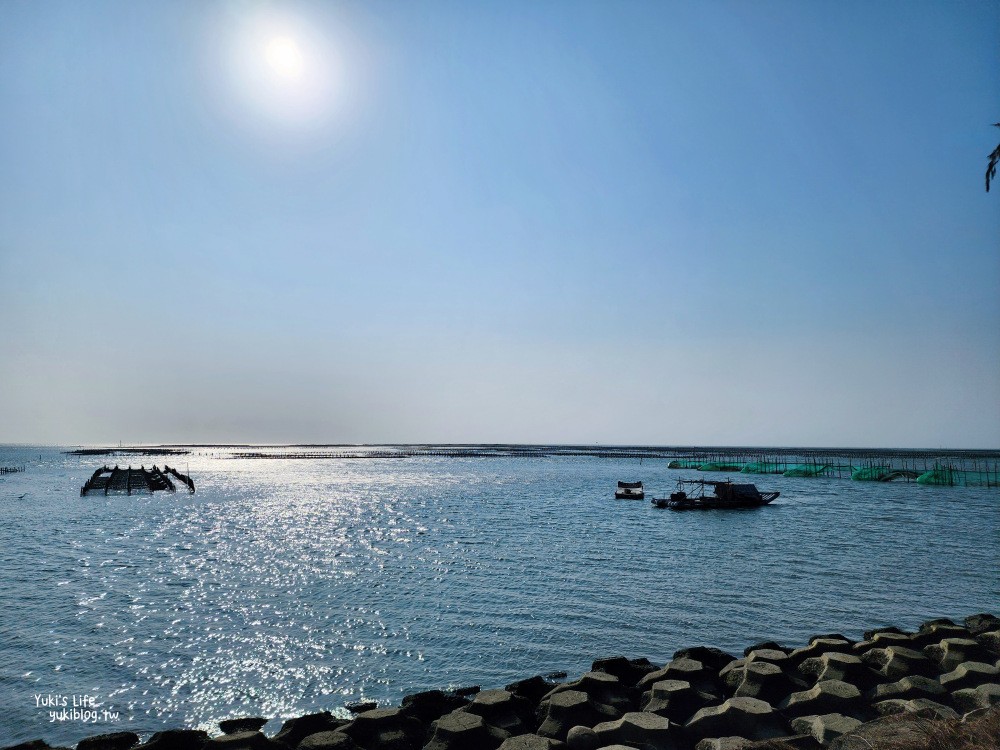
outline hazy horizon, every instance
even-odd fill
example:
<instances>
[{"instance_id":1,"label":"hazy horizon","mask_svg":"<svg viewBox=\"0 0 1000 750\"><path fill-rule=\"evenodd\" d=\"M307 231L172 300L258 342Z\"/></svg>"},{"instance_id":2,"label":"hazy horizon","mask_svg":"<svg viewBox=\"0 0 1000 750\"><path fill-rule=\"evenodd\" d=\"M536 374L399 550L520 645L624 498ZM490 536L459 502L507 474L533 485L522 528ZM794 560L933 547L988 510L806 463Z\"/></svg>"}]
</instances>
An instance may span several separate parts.
<instances>
[{"instance_id":1,"label":"hazy horizon","mask_svg":"<svg viewBox=\"0 0 1000 750\"><path fill-rule=\"evenodd\" d=\"M5 446L17 448L72 448L80 450L119 451L150 451L161 449L236 448L372 448L387 447L410 448L422 447L439 448L480 448L484 449L508 447L571 449L647 450L652 451L676 449L685 450L717 450L723 453L741 451L769 451L786 452L799 450L808 452L829 451L833 456L838 451L852 452L857 451L890 452L895 451L919 453L976 453L993 455L1000 452L998 448L977 448L961 446L930 446L910 447L870 445L738 445L677 443L673 444L589 443L569 442L555 443L519 442L476 442L448 443L424 441L414 442L401 442L381 441L368 443L346 442L301 442L297 443L257 442L154 442L122 443L100 442L78 443L0 443Z\"/></svg>"},{"instance_id":2,"label":"hazy horizon","mask_svg":"<svg viewBox=\"0 0 1000 750\"><path fill-rule=\"evenodd\" d=\"M1000 4L992 3L598 2L471 4L456 2L148 2L43 0L0 4L0 383L0 442L55 445L138 443L469 443L1000 448L1000 194L984 192L983 171L998 138Z\"/></svg>"}]
</instances>

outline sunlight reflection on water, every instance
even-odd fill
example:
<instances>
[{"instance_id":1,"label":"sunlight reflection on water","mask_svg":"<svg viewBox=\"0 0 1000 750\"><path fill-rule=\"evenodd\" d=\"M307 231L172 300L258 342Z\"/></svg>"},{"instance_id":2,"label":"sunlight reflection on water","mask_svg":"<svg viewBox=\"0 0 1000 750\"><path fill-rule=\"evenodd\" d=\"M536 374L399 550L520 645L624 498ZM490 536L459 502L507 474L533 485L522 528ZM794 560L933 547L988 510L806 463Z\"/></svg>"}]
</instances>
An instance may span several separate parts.
<instances>
[{"instance_id":1,"label":"sunlight reflection on water","mask_svg":"<svg viewBox=\"0 0 1000 750\"><path fill-rule=\"evenodd\" d=\"M238 715L285 717L367 698L391 704L413 690L473 684L496 686L551 669L583 673L594 658L620 653L664 661L678 648L705 642L735 652L764 637L802 644L812 632L838 630L857 638L863 628L892 623L911 627L931 616L962 616L998 606L1000 586L994 574L1000 543L1000 506L997 489L924 487L830 479L754 478L759 486L783 492L773 507L740 513L676 514L609 499L615 480L637 476L662 495L686 472L665 470L665 462L584 458L518 459L229 460L200 454L189 458L199 491L194 495L79 498L77 489L100 461L49 452L25 474L10 475L1 483L0 580L6 607L22 616L0 625L6 713L0 718L0 736L75 741L88 733L76 725L49 725L30 694L90 692L129 717L91 732L187 725L214 730L217 720Z\"/></svg>"}]
</instances>

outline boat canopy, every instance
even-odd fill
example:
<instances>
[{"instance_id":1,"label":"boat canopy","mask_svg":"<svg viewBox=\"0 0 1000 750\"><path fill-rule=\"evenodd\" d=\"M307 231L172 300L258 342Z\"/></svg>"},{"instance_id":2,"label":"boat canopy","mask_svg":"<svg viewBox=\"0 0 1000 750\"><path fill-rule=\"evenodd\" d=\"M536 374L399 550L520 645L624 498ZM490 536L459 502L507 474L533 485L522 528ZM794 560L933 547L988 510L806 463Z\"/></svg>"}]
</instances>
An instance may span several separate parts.
<instances>
[{"instance_id":1,"label":"boat canopy","mask_svg":"<svg viewBox=\"0 0 1000 750\"><path fill-rule=\"evenodd\" d=\"M728 500L759 500L763 497L754 484L735 484L728 480L723 481L699 479L681 479L678 484L692 484L712 487L717 498Z\"/></svg>"},{"instance_id":2,"label":"boat canopy","mask_svg":"<svg viewBox=\"0 0 1000 750\"><path fill-rule=\"evenodd\" d=\"M643 485L641 481L637 482L628 482L618 481L617 484L618 488L623 489L641 489Z\"/></svg>"},{"instance_id":3,"label":"boat canopy","mask_svg":"<svg viewBox=\"0 0 1000 750\"><path fill-rule=\"evenodd\" d=\"M762 500L762 495L754 484L733 484L721 483L716 485L715 491L718 497L729 500Z\"/></svg>"}]
</instances>

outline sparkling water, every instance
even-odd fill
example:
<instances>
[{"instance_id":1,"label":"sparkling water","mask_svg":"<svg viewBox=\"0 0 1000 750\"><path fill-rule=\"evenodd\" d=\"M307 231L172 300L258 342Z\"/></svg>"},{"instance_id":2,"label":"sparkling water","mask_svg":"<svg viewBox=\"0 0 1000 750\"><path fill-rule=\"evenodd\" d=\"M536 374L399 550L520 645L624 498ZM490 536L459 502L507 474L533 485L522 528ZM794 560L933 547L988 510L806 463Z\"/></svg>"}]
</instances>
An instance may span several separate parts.
<instances>
[{"instance_id":1,"label":"sparkling water","mask_svg":"<svg viewBox=\"0 0 1000 750\"><path fill-rule=\"evenodd\" d=\"M742 477L782 496L770 506L746 511L677 513L612 498L616 480L644 480L648 497L668 495L679 477L726 477L666 468L667 460L580 457L515 458L233 459L234 448L198 448L184 456L74 456L53 448L1 447L0 466L25 465L26 472L0 476L0 743L42 738L67 745L89 735L128 729L145 734L167 727L200 727L214 732L219 719L249 715L270 717L269 733L285 718L365 699L395 705L408 692L476 684L488 688L552 670L579 676L597 658L621 654L664 662L679 648L704 643L736 653L759 639L802 645L812 633L839 631L852 638L879 624L913 628L925 619L1000 610L1000 492L997 488L935 487L826 478ZM80 497L79 489L97 467L117 462L122 466L165 462L194 477L197 493Z\"/></svg>"}]
</instances>

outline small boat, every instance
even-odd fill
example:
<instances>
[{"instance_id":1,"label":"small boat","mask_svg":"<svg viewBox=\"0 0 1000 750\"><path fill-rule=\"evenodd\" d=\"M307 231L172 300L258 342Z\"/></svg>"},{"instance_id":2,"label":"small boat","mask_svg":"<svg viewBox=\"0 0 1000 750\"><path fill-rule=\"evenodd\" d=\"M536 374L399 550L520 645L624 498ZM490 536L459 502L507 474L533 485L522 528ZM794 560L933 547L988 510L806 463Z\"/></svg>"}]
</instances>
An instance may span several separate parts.
<instances>
[{"instance_id":1,"label":"small boat","mask_svg":"<svg viewBox=\"0 0 1000 750\"><path fill-rule=\"evenodd\" d=\"M678 489L667 498L653 498L650 503L656 507L677 510L706 509L729 509L761 507L771 502L779 496L780 492L770 492L762 493L752 484L734 484L731 480L721 481L698 479L678 480ZM707 487L712 489L712 494L706 494ZM686 489L689 485L692 489L691 494Z\"/></svg>"},{"instance_id":2,"label":"small boat","mask_svg":"<svg viewBox=\"0 0 1000 750\"><path fill-rule=\"evenodd\" d=\"M636 482L626 482L618 481L615 496L616 499L623 499L640 500L644 499L644 493L642 481Z\"/></svg>"}]
</instances>

